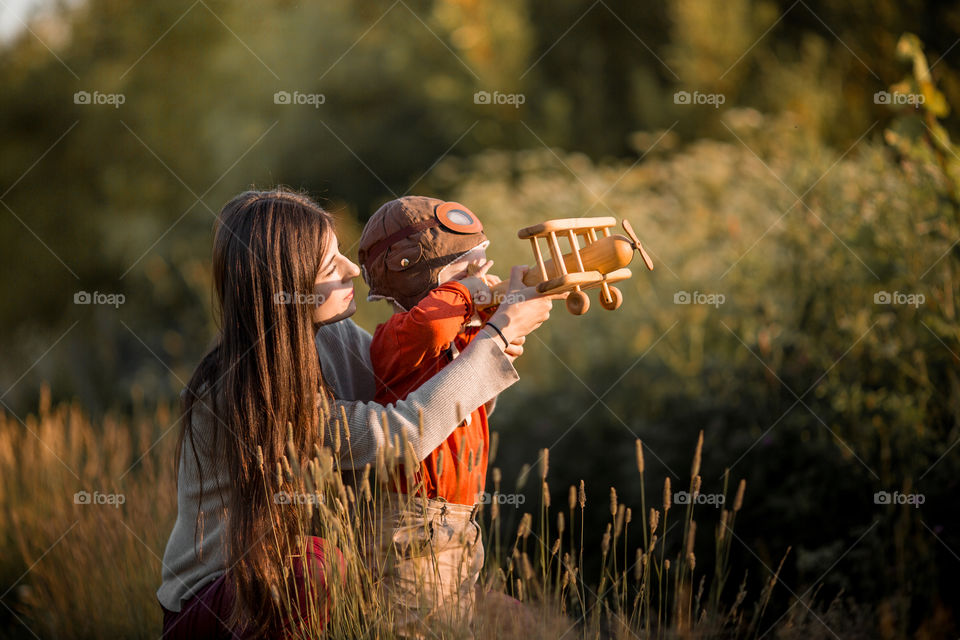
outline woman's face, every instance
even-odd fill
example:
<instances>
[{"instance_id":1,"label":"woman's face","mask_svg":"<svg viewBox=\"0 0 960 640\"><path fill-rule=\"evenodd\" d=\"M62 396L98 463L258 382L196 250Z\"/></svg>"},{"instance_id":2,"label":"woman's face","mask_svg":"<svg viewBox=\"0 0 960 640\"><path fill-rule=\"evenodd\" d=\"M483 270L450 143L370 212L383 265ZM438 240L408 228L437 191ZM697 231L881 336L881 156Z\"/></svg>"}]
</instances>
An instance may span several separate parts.
<instances>
[{"instance_id":1,"label":"woman's face","mask_svg":"<svg viewBox=\"0 0 960 640\"><path fill-rule=\"evenodd\" d=\"M315 280L314 293L317 297L317 304L313 311L313 322L318 325L333 323L351 316L357 311L352 280L360 274L359 267L339 252L338 241L335 234L331 233L331 240L328 244L327 253L323 258Z\"/></svg>"}]
</instances>

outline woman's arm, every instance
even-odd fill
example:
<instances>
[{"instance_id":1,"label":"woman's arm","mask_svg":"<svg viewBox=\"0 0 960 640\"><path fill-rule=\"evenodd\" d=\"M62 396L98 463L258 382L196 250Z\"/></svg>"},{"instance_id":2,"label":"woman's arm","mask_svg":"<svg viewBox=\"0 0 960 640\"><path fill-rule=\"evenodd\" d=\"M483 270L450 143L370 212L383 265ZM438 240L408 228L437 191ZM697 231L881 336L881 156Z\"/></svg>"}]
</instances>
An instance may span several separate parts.
<instances>
[{"instance_id":1,"label":"woman's arm","mask_svg":"<svg viewBox=\"0 0 960 640\"><path fill-rule=\"evenodd\" d=\"M375 383L369 356L370 335L351 320L347 319L319 329L317 336L317 345L325 381L337 399L334 409L339 416L342 409L346 413L349 430L349 446L345 437L341 438L340 466L345 469L361 469L368 463L375 463L377 450L389 443L384 432L382 414L386 413L390 441L396 435L410 444L417 459L421 460L443 442L468 413L496 397L519 378L499 339L481 332L456 359L400 402L386 406L373 402ZM421 435L419 414L423 411L423 429Z\"/></svg>"}]
</instances>

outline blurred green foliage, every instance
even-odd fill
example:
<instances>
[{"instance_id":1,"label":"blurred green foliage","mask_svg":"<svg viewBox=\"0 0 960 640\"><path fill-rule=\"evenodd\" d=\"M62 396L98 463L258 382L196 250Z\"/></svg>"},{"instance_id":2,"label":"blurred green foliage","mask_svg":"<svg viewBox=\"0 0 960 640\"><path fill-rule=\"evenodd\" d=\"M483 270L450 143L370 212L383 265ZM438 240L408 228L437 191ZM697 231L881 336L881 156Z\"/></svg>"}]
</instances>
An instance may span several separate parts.
<instances>
[{"instance_id":1,"label":"blurred green foliage","mask_svg":"<svg viewBox=\"0 0 960 640\"><path fill-rule=\"evenodd\" d=\"M644 153L653 140L635 132L671 129L674 145L727 134L722 116L731 107L753 107L764 113L793 113L798 129L842 149L893 113L872 100L873 94L904 75L895 44L902 31L917 32L936 57L932 66L946 100L960 104L953 45L960 20L958 8L931 2L784 3L672 1L654 4L526 1L503 3L449 0L301 4L278 0L254 5L223 2L122 3L115 0L90 0L41 14L2 48L4 154L0 163L4 279L2 285L5 364L1 375L8 389L32 363L35 367L3 399L12 409L27 410L41 380L51 379L58 394L77 395L94 411L112 405L132 382L151 392L174 389L185 379L210 334L206 264L214 214L233 193L249 186L282 183L309 190L349 220L363 220L385 198L412 191L444 153L463 158L487 149L541 149L546 145L584 153L597 163ZM70 305L75 291L122 292L128 298L122 312ZM674 104L676 90L724 93L724 108ZM75 91L124 94L121 107L74 104ZM323 105L277 105L272 98L279 91L324 94ZM523 105L474 103L476 91L524 94ZM36 361L61 336L54 349Z\"/></svg>"},{"instance_id":2,"label":"blurred green foliage","mask_svg":"<svg viewBox=\"0 0 960 640\"><path fill-rule=\"evenodd\" d=\"M214 215L230 196L250 185L304 187L338 215L348 255L366 217L385 199L415 191L463 201L484 218L498 272L532 260L516 229L548 218L599 215L630 219L658 266L623 283L624 307L610 314L596 304L585 318L561 310L532 338L518 366L523 381L502 398L492 423L504 432L499 462L511 479L539 448L556 444L551 475L573 483L585 477L601 500L608 484L638 503L628 470L635 436L646 442L648 466L681 477L698 429L706 430L704 490L719 490L723 469L748 480L748 502L739 524L742 563L758 557L770 568L794 545L783 577L795 590L819 580L893 616L904 631L933 616L960 543L955 505L960 406L957 248L960 167L948 105L960 105L957 41L960 7L929 1L798 2L670 0L660 3L439 0L331 3L126 2L90 0L38 18L2 51L0 195L3 403L18 413L33 407L40 381L50 380L55 397L76 396L92 411L177 392L215 333L210 307L209 255ZM873 504L875 490L922 491L928 500L921 510ZM121 308L73 305L76 291L119 292L127 297ZM873 95L885 90L924 95L921 109L878 104ZM124 94L120 107L74 104L75 91ZM675 103L680 90L725 96L720 108ZM278 91L324 94L321 106L276 104ZM522 106L475 103L477 91L524 94ZM674 304L675 293L723 293L720 306ZM880 292L925 295L918 307L873 302ZM356 319L370 330L387 311L383 305L362 305ZM752 575L755 592L768 576Z\"/></svg>"},{"instance_id":3,"label":"blurred green foliage","mask_svg":"<svg viewBox=\"0 0 960 640\"><path fill-rule=\"evenodd\" d=\"M552 446L555 500L564 500L567 486L585 477L600 501L614 485L630 504L639 505L639 488L632 467L634 438L645 441L648 466L682 486L697 430L705 429L704 493L721 492L724 469L749 480L740 560L749 565L753 552L771 569L791 544L794 555L784 574L787 585L825 583L827 600L842 590L893 615L902 634L942 607L949 591L951 549L960 548L955 508L960 464L951 449L960 437L957 295L958 182L950 175L958 156L930 133L909 138L892 133L932 114L902 114L887 131L893 149L878 135L840 152L797 126L797 114L764 115L748 108L725 113L726 141L703 140L674 151L653 151L641 162L593 162L584 155L541 149L515 153L493 151L443 162L430 178L437 189L483 213L492 229L490 255L505 265L532 261L527 247L513 239L513 228L556 216L615 215L631 220L657 266L650 274L635 260L634 278L622 284L626 302L613 314L594 305L587 316L573 317L560 310L535 336L518 365L525 393L505 394L492 421L504 432L498 463L511 470L535 462L539 447ZM874 504L874 492L923 493L923 510ZM674 304L676 293L724 295L720 305ZM882 303L884 293L924 297L919 305ZM700 508L701 525L715 526L719 514ZM647 505L659 506L660 487L647 488ZM753 575L752 589L757 594L770 574ZM705 535L697 557L710 557L710 537ZM603 520L586 533L599 545Z\"/></svg>"}]
</instances>

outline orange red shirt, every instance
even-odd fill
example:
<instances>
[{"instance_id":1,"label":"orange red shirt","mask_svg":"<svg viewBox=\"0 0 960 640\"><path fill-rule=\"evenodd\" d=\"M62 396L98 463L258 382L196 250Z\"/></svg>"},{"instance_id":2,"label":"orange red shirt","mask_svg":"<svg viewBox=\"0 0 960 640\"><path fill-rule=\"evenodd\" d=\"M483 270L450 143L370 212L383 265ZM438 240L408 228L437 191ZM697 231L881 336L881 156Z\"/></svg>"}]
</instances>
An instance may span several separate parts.
<instances>
[{"instance_id":1,"label":"orange red shirt","mask_svg":"<svg viewBox=\"0 0 960 640\"><path fill-rule=\"evenodd\" d=\"M377 384L375 402L386 405L400 401L453 360L451 345L461 352L472 340L482 327L464 327L476 310L467 287L457 281L449 281L434 289L408 312L396 313L387 321L376 328L371 345L371 359ZM464 411L472 411L444 442L422 461L413 476L416 482L423 482L426 497L461 504L475 505L479 493L484 490L489 448L489 435L486 409L481 407L463 407ZM406 474L402 465L395 479L395 490L407 493ZM480 313L482 322L490 317L492 310ZM442 457L442 468L438 468L438 461Z\"/></svg>"}]
</instances>

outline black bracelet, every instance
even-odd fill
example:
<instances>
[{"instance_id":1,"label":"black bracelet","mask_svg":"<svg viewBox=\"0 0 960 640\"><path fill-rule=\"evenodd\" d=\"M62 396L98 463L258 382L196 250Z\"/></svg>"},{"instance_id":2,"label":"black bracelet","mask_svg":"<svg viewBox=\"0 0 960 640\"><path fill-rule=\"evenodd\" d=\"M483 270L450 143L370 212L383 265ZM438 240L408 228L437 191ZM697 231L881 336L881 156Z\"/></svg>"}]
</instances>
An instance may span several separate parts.
<instances>
[{"instance_id":1,"label":"black bracelet","mask_svg":"<svg viewBox=\"0 0 960 640\"><path fill-rule=\"evenodd\" d=\"M509 342L506 338L502 332L497 326L492 323L488 321L484 326L489 326L495 330L498 335L502 338L505 345L505 349L509 347Z\"/></svg>"}]
</instances>

